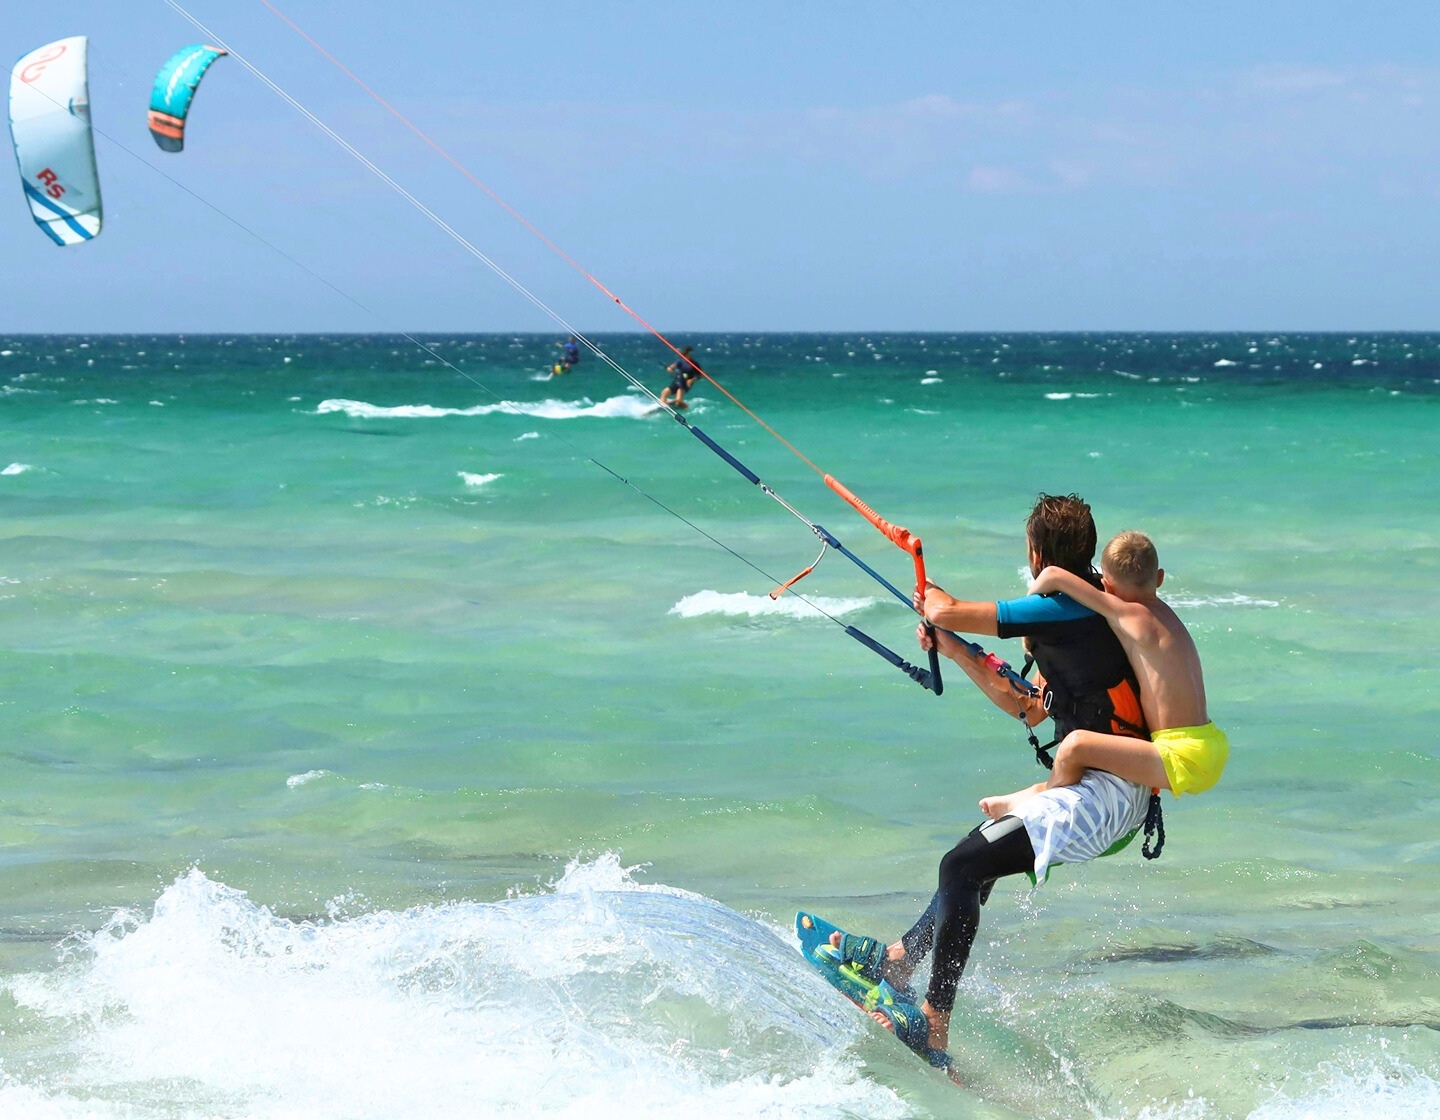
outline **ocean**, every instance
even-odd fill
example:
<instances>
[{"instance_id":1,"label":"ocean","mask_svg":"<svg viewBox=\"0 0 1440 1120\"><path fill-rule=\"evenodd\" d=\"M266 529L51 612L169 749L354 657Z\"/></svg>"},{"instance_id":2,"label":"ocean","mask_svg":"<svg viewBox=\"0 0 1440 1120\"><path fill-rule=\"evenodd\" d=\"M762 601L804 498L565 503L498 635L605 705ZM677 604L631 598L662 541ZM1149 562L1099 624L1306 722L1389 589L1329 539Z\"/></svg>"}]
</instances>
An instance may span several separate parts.
<instances>
[{"instance_id":1,"label":"ocean","mask_svg":"<svg viewBox=\"0 0 1440 1120\"><path fill-rule=\"evenodd\" d=\"M0 1117L53 1118L759 1117L1030 1117L1051 1120L1386 1120L1440 1115L1440 500L1440 335L812 335L689 336L703 365L822 468L924 540L931 578L964 599L1006 598L1023 591L1023 519L1037 491L1078 492L1093 504L1102 537L1139 527L1156 538L1171 600L1198 639L1215 719L1231 734L1233 758L1219 788L1167 806L1168 847L1153 864L1136 851L995 889L957 1005L952 1044L964 1091L928 1070L805 967L790 936L797 907L889 939L903 931L933 890L938 857L979 820L976 799L1037 780L1025 739L955 671L937 700L799 600L766 593L815 559L812 534L593 357L552 381L553 336L424 336L431 353L393 336L0 337L0 706ZM903 589L911 565L777 442L710 386L698 386L689 418ZM834 554L796 588L819 607L916 659L912 615ZM668 356L653 339L602 336L616 361L659 390Z\"/></svg>"}]
</instances>

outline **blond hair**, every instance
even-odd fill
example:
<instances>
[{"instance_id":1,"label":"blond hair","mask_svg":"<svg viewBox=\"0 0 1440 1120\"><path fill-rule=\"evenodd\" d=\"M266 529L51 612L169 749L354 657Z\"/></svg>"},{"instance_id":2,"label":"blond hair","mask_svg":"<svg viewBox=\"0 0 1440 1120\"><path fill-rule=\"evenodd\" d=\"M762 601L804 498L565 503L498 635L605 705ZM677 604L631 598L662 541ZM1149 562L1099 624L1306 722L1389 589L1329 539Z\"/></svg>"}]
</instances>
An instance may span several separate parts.
<instances>
[{"instance_id":1,"label":"blond hair","mask_svg":"<svg viewBox=\"0 0 1440 1120\"><path fill-rule=\"evenodd\" d=\"M1147 587L1155 582L1158 570L1158 556L1154 544L1146 534L1132 529L1118 534L1108 542L1102 554L1102 570L1115 582L1134 587Z\"/></svg>"}]
</instances>

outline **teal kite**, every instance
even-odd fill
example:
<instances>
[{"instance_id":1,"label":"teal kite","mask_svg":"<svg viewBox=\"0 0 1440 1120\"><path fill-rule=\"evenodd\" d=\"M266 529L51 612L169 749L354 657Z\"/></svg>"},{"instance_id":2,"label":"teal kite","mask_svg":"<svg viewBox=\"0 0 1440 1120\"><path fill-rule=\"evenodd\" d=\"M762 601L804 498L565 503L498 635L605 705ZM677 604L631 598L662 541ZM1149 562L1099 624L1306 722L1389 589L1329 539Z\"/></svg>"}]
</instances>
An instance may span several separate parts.
<instances>
[{"instance_id":1,"label":"teal kite","mask_svg":"<svg viewBox=\"0 0 1440 1120\"><path fill-rule=\"evenodd\" d=\"M227 53L224 49L203 45L193 45L180 50L163 65L157 75L151 97L148 121L151 133L160 149L170 152L183 151L186 118L199 83L215 60Z\"/></svg>"}]
</instances>

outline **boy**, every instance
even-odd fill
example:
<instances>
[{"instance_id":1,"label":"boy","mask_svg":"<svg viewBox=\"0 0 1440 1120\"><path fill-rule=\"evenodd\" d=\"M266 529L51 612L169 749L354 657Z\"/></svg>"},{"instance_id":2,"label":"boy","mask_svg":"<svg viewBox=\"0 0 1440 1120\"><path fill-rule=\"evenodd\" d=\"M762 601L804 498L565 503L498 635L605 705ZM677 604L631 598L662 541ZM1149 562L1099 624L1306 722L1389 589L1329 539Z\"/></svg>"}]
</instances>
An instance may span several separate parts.
<instances>
[{"instance_id":1,"label":"boy","mask_svg":"<svg viewBox=\"0 0 1440 1120\"><path fill-rule=\"evenodd\" d=\"M997 820L1042 790L1077 784L1088 769L1104 770L1126 780L1176 794L1205 792L1217 783L1229 756L1227 736L1208 719L1201 666L1194 642L1174 611L1156 596L1164 577L1153 543L1143 532L1125 531L1113 538L1102 552L1102 592L1075 574L1053 566L1045 568L1030 587L1031 594L1062 593L1106 618L1123 647L1140 683L1141 703L1147 725L1152 728L1151 741L1084 730L1073 731L1061 742L1049 780L1005 797L988 797L979 802L983 812Z\"/></svg>"}]
</instances>

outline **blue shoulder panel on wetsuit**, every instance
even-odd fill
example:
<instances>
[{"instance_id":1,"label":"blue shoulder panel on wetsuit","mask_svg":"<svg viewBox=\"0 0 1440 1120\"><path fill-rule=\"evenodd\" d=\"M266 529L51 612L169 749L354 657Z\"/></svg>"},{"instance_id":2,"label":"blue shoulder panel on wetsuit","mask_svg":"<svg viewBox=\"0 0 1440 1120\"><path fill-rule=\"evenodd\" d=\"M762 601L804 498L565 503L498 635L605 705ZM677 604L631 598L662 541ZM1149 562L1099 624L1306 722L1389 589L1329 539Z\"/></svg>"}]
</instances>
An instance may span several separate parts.
<instances>
[{"instance_id":1,"label":"blue shoulder panel on wetsuit","mask_svg":"<svg viewBox=\"0 0 1440 1120\"><path fill-rule=\"evenodd\" d=\"M997 602L997 623L1002 626L1031 626L1040 624L1066 622L1092 616L1096 613L1062 593L1057 592L1050 595L1029 595L1015 599Z\"/></svg>"}]
</instances>

